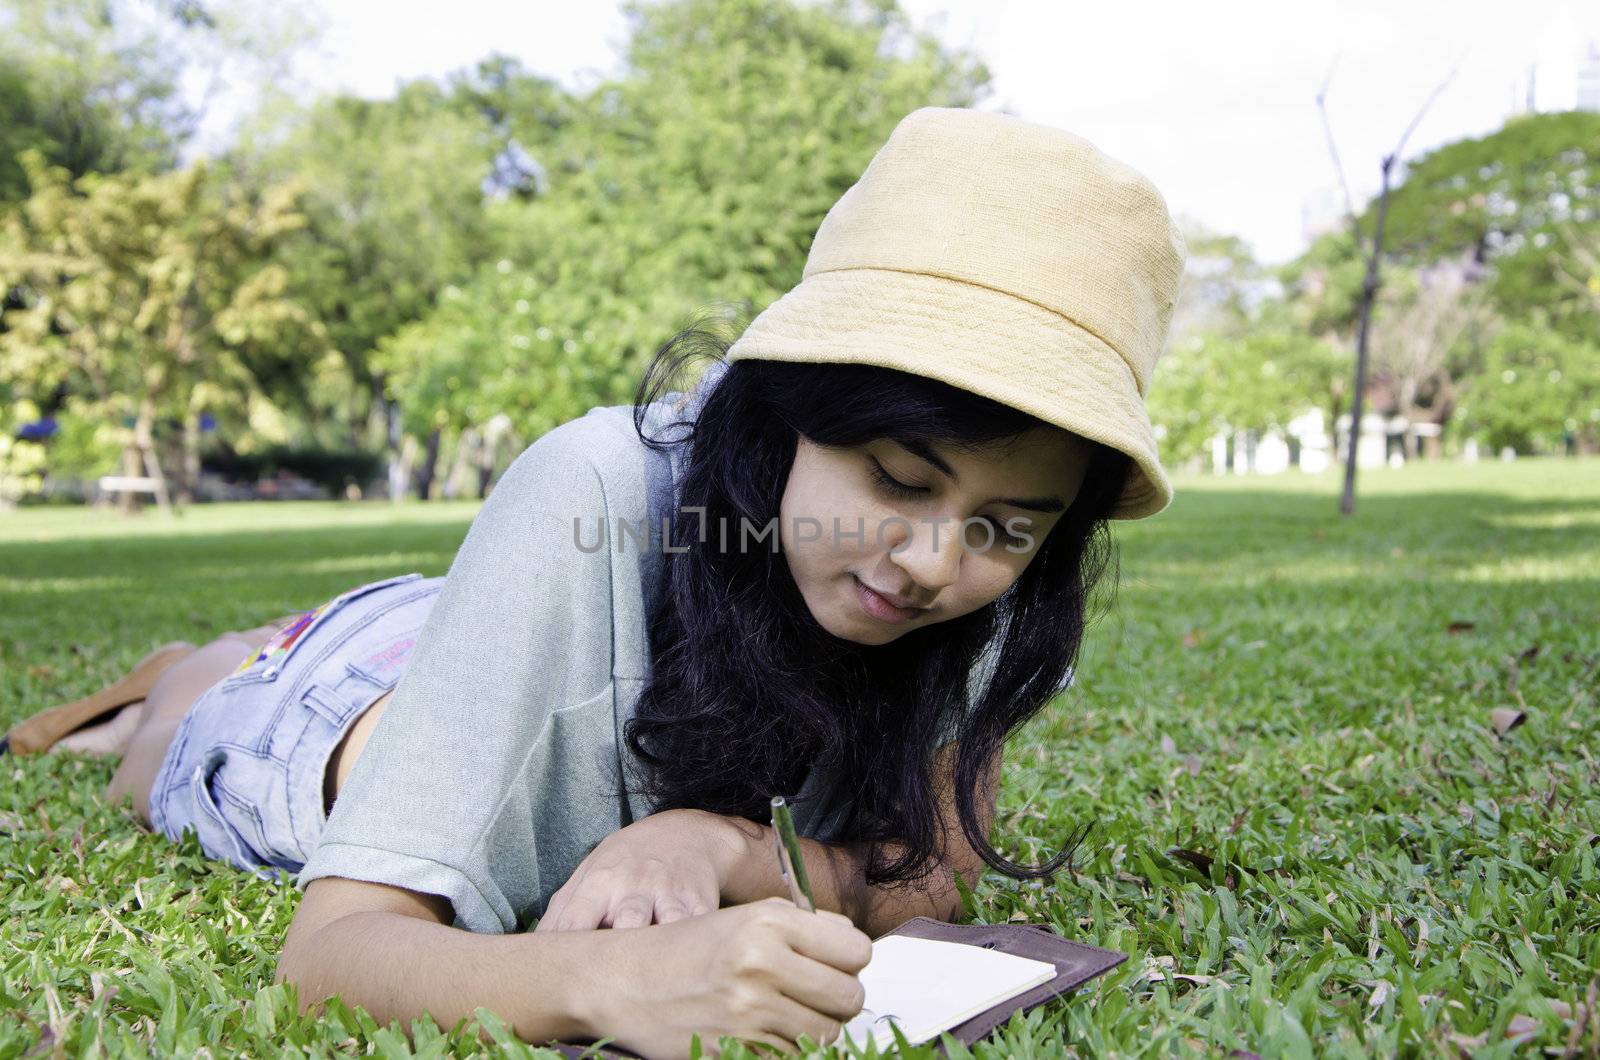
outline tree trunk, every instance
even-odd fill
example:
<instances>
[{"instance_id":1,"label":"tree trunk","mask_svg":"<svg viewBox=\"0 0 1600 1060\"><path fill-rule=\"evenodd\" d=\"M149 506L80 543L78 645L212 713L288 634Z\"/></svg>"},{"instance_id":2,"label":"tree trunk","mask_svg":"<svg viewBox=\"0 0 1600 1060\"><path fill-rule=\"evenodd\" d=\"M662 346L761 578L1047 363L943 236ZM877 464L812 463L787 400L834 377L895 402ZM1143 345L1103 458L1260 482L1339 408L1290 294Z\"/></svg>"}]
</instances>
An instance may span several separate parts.
<instances>
[{"instance_id":1,"label":"tree trunk","mask_svg":"<svg viewBox=\"0 0 1600 1060\"><path fill-rule=\"evenodd\" d=\"M191 409L186 414L183 425L182 438L182 471L178 485L177 498L180 504L193 504L196 495L200 470L200 438L199 415Z\"/></svg>"},{"instance_id":2,"label":"tree trunk","mask_svg":"<svg viewBox=\"0 0 1600 1060\"><path fill-rule=\"evenodd\" d=\"M134 430L134 442L141 459L143 473L155 482L155 495L158 505L163 512L171 513L171 503L153 441L153 428L156 412L153 400L147 397L142 400Z\"/></svg>"},{"instance_id":3,"label":"tree trunk","mask_svg":"<svg viewBox=\"0 0 1600 1060\"><path fill-rule=\"evenodd\" d=\"M401 438L398 459L391 467L389 490L391 500L397 503L405 499L408 491L408 485L412 480L412 468L417 448L415 439L407 435Z\"/></svg>"},{"instance_id":4,"label":"tree trunk","mask_svg":"<svg viewBox=\"0 0 1600 1060\"><path fill-rule=\"evenodd\" d=\"M141 451L135 439L130 438L124 446L122 454L122 475L129 478L136 478L143 474L143 460ZM136 491L122 490L118 498L118 508L123 515L130 515L138 511L141 505Z\"/></svg>"},{"instance_id":5,"label":"tree trunk","mask_svg":"<svg viewBox=\"0 0 1600 1060\"><path fill-rule=\"evenodd\" d=\"M432 489L435 478L441 442L441 429L435 428L428 436L425 452L416 476L416 487L419 498L424 501L432 499Z\"/></svg>"},{"instance_id":6,"label":"tree trunk","mask_svg":"<svg viewBox=\"0 0 1600 1060\"><path fill-rule=\"evenodd\" d=\"M481 444L478 450L478 480L477 495L480 500L487 498L491 486L498 453L503 441L508 437L510 430L510 420L502 414L494 417L485 425L481 433Z\"/></svg>"},{"instance_id":7,"label":"tree trunk","mask_svg":"<svg viewBox=\"0 0 1600 1060\"><path fill-rule=\"evenodd\" d=\"M390 499L397 502L403 499L407 480L407 470L402 453L403 437L400 409L397 403L389 400L384 393L384 380L381 374L373 377L372 388L374 407L382 411L385 434L385 451L388 457L388 488Z\"/></svg>"},{"instance_id":8,"label":"tree trunk","mask_svg":"<svg viewBox=\"0 0 1600 1060\"><path fill-rule=\"evenodd\" d=\"M476 454L481 447L481 433L475 428L467 428L458 433L451 458L448 462L449 469L444 478L440 495L445 499L453 499L459 492L468 467L475 467L478 462Z\"/></svg>"}]
</instances>

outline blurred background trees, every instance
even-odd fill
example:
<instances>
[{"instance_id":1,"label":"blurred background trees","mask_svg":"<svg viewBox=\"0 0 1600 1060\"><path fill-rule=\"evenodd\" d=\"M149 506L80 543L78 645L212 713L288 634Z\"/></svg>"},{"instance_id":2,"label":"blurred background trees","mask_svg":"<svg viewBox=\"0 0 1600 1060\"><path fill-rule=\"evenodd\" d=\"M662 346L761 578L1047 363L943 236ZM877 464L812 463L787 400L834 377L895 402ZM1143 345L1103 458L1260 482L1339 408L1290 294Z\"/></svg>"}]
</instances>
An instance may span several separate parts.
<instances>
[{"instance_id":1,"label":"blurred background trees","mask_svg":"<svg viewBox=\"0 0 1600 1060\"><path fill-rule=\"evenodd\" d=\"M920 105L978 105L990 94L990 73L979 60L913 28L894 0L633 0L620 73L580 94L498 55L439 80L413 79L382 100L339 96L266 104L208 159L189 158L201 108L184 84L246 69L268 80L307 35L287 7L267 21L222 0L0 0L0 500L57 494L108 471L159 471L179 495L201 492L206 474L246 476L287 468L332 490L432 496L482 492L522 444L596 405L627 402L653 350L710 304L750 316L798 282L812 233L900 118ZM1468 440L1524 452L1600 451L1600 114L1532 114L1412 160L1393 194L1368 401L1387 416L1422 425L1402 442L1411 457L1457 450ZM1170 344L1149 397L1170 461L1208 464L1269 436L1287 437L1290 450L1349 414L1348 376L1362 267L1347 231L1327 234L1283 268L1262 267L1239 238L1189 225L1190 262Z\"/></svg>"},{"instance_id":2,"label":"blurred background trees","mask_svg":"<svg viewBox=\"0 0 1600 1060\"><path fill-rule=\"evenodd\" d=\"M1587 368L1600 360L1600 113L1576 111L1519 116L1488 136L1451 143L1411 160L1390 199L1382 284L1374 314L1368 399L1378 418L1404 425L1392 440L1400 457L1431 457L1470 443L1520 453L1600 452L1600 398ZM1170 347L1152 386L1152 412L1174 462L1197 464L1222 456L1217 440L1286 432L1297 415L1321 409L1321 423L1286 439L1290 451L1306 436L1326 435L1347 411L1364 264L1347 227L1324 234L1294 261L1274 270L1261 270L1237 241L1190 227L1191 258ZM1360 213L1359 221L1370 233L1375 205Z\"/></svg>"}]
</instances>

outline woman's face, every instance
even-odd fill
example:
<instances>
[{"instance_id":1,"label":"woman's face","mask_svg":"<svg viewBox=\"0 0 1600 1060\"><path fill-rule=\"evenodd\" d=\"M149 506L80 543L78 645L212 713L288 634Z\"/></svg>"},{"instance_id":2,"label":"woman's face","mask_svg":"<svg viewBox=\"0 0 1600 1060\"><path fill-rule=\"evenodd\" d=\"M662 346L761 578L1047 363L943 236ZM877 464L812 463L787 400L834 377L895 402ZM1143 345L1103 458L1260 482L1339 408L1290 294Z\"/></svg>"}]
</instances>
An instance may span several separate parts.
<instances>
[{"instance_id":1,"label":"woman's face","mask_svg":"<svg viewBox=\"0 0 1600 1060\"><path fill-rule=\"evenodd\" d=\"M914 629L965 615L992 602L1017 580L1080 488L1087 464L1088 446L1075 434L1040 424L1010 442L967 453L933 442L920 454L896 442L882 439L847 448L822 447L801 436L780 507L780 542L792 575L814 618L832 635L863 644L886 644Z\"/></svg>"}]
</instances>

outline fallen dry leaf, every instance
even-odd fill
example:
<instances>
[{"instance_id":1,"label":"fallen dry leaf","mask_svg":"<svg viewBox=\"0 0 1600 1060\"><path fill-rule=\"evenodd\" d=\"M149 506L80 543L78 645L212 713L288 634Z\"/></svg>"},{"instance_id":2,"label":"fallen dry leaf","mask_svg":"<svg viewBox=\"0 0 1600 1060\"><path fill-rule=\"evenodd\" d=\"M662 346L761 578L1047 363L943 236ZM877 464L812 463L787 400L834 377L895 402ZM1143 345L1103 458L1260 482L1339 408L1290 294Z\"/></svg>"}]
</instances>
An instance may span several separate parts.
<instances>
[{"instance_id":1,"label":"fallen dry leaf","mask_svg":"<svg viewBox=\"0 0 1600 1060\"><path fill-rule=\"evenodd\" d=\"M1491 711L1491 723L1498 735L1503 736L1526 721L1526 712L1513 708L1496 708Z\"/></svg>"},{"instance_id":2,"label":"fallen dry leaf","mask_svg":"<svg viewBox=\"0 0 1600 1060\"><path fill-rule=\"evenodd\" d=\"M1176 960L1172 955L1147 956L1144 966L1134 981L1136 984L1147 980L1171 978L1177 980L1189 982L1203 986L1215 983L1231 990L1231 984L1219 976L1190 974L1175 972Z\"/></svg>"},{"instance_id":3,"label":"fallen dry leaf","mask_svg":"<svg viewBox=\"0 0 1600 1060\"><path fill-rule=\"evenodd\" d=\"M1538 1021L1524 1014L1519 1014L1512 1017L1507 1026L1504 1037L1513 1038L1532 1035L1539 1029Z\"/></svg>"}]
</instances>

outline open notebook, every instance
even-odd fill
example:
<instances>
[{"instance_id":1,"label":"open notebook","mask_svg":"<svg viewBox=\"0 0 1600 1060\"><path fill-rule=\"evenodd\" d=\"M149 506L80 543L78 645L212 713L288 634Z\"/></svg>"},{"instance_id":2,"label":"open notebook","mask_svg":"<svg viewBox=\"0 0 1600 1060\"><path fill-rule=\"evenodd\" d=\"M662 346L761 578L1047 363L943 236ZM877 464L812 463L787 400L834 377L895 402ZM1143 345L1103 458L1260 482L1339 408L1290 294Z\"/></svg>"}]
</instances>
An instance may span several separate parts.
<instances>
[{"instance_id":1,"label":"open notebook","mask_svg":"<svg viewBox=\"0 0 1600 1060\"><path fill-rule=\"evenodd\" d=\"M867 991L863 1013L845 1025L864 1051L869 1040L876 1041L881 1055L894 1043L889 1024L897 1023L910 1042L926 1041L946 1030L955 1040L971 1046L1016 1014L1065 996L1128 959L1126 954L1064 939L1048 925L1028 923L954 924L918 915L873 941L873 957L860 976ZM565 1057L635 1057L639 1055L612 1043L599 1045L592 1040L552 1043ZM953 951L904 948L904 942L927 942L953 947ZM885 1013L898 1016L866 1031L862 1027ZM930 1030L920 1021L929 1016L938 1029ZM846 1044L842 1033L831 1044L841 1048Z\"/></svg>"},{"instance_id":2,"label":"open notebook","mask_svg":"<svg viewBox=\"0 0 1600 1060\"><path fill-rule=\"evenodd\" d=\"M871 959L859 976L866 993L862 1012L847 1023L837 1044L844 1045L846 1035L864 1050L871 1039L881 1051L894 1047L893 1022L912 1044L923 1042L1031 989L1056 977L1056 964L966 944L901 935L886 935L873 942Z\"/></svg>"}]
</instances>

